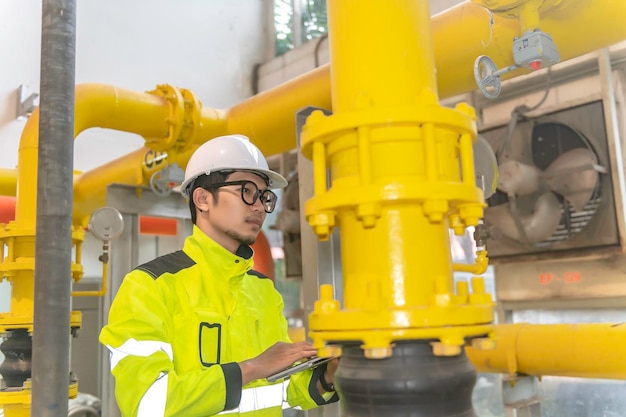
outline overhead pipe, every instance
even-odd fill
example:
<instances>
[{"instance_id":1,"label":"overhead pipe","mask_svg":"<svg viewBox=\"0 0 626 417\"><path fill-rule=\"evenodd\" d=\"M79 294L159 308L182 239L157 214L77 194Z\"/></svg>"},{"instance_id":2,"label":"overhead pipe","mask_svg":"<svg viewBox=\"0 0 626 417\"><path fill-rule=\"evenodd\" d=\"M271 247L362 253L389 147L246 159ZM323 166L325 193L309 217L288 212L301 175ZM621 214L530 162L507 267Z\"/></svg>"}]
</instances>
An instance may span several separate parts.
<instances>
[{"instance_id":1,"label":"overhead pipe","mask_svg":"<svg viewBox=\"0 0 626 417\"><path fill-rule=\"evenodd\" d=\"M38 149L38 173L36 215L34 310L32 377L32 396L31 415L41 417L55 417L68 414L68 387L77 383L70 378L70 302L73 237L72 232L72 205L74 102L76 23L76 0L43 0L42 15L40 117L39 130L42 137Z\"/></svg>"},{"instance_id":2,"label":"overhead pipe","mask_svg":"<svg viewBox=\"0 0 626 417\"><path fill-rule=\"evenodd\" d=\"M522 31L534 25L527 20L519 20L520 9L524 4L534 1L488 0L476 0L465 2L433 16L434 46L440 96L445 98L476 89L472 70L474 61L478 55L489 55L500 69L514 64L511 47L513 38L521 35ZM540 3L537 17L541 30L552 37L563 61L612 45L626 39L626 27L623 23L623 17L626 13L626 2L615 0L545 0ZM529 72L522 69L503 75L503 79L511 78Z\"/></svg>"},{"instance_id":3,"label":"overhead pipe","mask_svg":"<svg viewBox=\"0 0 626 417\"><path fill-rule=\"evenodd\" d=\"M492 14L482 5L472 1L467 1L431 17L437 90L440 98L445 98L477 89L473 74L474 60L480 55L490 55L498 66L505 67L514 64L511 48L514 37L521 35L522 26L517 18L500 10L511 1L484 2L498 10ZM226 110L215 110L215 118L220 120L217 125L211 124L197 138L202 141L217 135L236 132L248 135L267 156L295 149L295 123L293 113L308 105L331 109L330 65L326 64L271 89L258 94ZM626 2L612 0L590 1L561 1L544 1L538 12L542 30L552 35L563 61L616 43L626 39L626 28L619 16L626 16ZM518 70L501 77L508 78L520 75L528 71Z\"/></svg>"},{"instance_id":4,"label":"overhead pipe","mask_svg":"<svg viewBox=\"0 0 626 417\"><path fill-rule=\"evenodd\" d=\"M512 10L510 1L473 2L467 1L432 17L434 54L439 97L444 98L476 89L472 68L475 58L480 55L490 55L497 65L504 67L513 64L511 49L512 39L520 34L521 28L519 21L510 17ZM309 105L330 109L330 66L326 64L279 86L256 95L226 110L203 108L200 115L202 119L191 148L214 136L234 132L249 135L267 156L295 149L295 130L294 111ZM549 1L540 10L541 28L553 37L563 60L614 44L626 38L626 27L619 18L626 14L626 2L607 0L600 1L565 1ZM90 127L104 127L137 133L145 137L157 137L166 135L167 127L163 122L169 113L166 101L152 94L137 93L103 85L88 84L76 86L76 124L75 135ZM91 201L102 203L104 187L92 187L92 181L99 185L109 179L108 183L119 182L131 185L148 185L150 176L139 175L139 169L148 150L136 151L86 173L77 182L81 190L76 202L80 212L75 218L83 218L99 206ZM12 195L15 176L13 170L0 171L0 195ZM31 143L36 141L35 121L26 125L22 137ZM521 74L520 70L504 75L503 79ZM188 158L182 156L176 160L182 167ZM497 11L492 15L482 4ZM152 113L152 107L161 109Z\"/></svg>"}]
</instances>

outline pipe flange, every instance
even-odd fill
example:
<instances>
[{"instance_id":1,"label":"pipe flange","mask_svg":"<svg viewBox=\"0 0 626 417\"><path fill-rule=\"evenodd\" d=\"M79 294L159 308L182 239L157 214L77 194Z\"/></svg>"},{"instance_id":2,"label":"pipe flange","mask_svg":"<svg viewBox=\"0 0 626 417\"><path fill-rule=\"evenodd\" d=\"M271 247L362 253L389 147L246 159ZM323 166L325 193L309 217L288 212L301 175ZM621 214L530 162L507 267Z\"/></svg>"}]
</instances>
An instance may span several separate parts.
<instances>
[{"instance_id":1,"label":"pipe flange","mask_svg":"<svg viewBox=\"0 0 626 417\"><path fill-rule=\"evenodd\" d=\"M202 104L190 90L186 89L180 89L180 91L184 100L184 118L180 134L179 141L180 149L189 149L194 142L195 144L195 134L200 131L200 126L202 118Z\"/></svg>"},{"instance_id":2,"label":"pipe flange","mask_svg":"<svg viewBox=\"0 0 626 417\"><path fill-rule=\"evenodd\" d=\"M178 150L185 144L183 139L181 144L181 139L180 135L185 121L185 101L183 95L180 90L172 86L165 84L161 84L154 90L147 92L165 99L170 105L170 115L166 122L168 126L168 133L166 137L152 138L144 138L146 146L154 150L161 151Z\"/></svg>"}]
</instances>

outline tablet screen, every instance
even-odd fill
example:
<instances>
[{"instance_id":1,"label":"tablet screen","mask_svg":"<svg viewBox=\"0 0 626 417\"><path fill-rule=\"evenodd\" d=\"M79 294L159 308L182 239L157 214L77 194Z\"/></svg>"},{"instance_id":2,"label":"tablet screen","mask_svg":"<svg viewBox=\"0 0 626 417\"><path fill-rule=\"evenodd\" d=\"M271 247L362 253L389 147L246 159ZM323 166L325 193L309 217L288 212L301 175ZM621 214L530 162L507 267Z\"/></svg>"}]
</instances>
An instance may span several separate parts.
<instances>
[{"instance_id":1,"label":"tablet screen","mask_svg":"<svg viewBox=\"0 0 626 417\"><path fill-rule=\"evenodd\" d=\"M295 373L303 371L307 369L311 369L328 362L337 357L314 357L305 361L289 367L279 372L269 376L267 379L269 382L273 382L279 379L287 377Z\"/></svg>"}]
</instances>

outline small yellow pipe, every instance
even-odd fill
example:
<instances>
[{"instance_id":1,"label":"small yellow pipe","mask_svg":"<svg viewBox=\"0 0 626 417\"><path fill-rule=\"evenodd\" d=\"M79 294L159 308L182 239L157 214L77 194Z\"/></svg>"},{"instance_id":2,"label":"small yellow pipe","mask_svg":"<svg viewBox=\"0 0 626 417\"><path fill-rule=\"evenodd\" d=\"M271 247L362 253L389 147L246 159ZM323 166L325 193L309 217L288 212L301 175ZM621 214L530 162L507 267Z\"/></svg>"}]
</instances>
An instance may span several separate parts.
<instances>
[{"instance_id":1,"label":"small yellow pipe","mask_svg":"<svg viewBox=\"0 0 626 417\"><path fill-rule=\"evenodd\" d=\"M474 264L465 264L453 263L453 270L457 272L466 272L471 273L475 275L480 275L484 274L487 270L488 266L488 259L486 250L480 250L476 252L477 256Z\"/></svg>"},{"instance_id":2,"label":"small yellow pipe","mask_svg":"<svg viewBox=\"0 0 626 417\"><path fill-rule=\"evenodd\" d=\"M543 0L530 0L525 2L519 6L519 11L520 31L523 33L527 32L532 31L541 27L539 15L539 8Z\"/></svg>"},{"instance_id":3,"label":"small yellow pipe","mask_svg":"<svg viewBox=\"0 0 626 417\"><path fill-rule=\"evenodd\" d=\"M70 295L76 297L81 296L103 296L107 293L108 271L108 262L103 262L102 273L102 281L101 286L99 290L91 291L72 291Z\"/></svg>"},{"instance_id":4,"label":"small yellow pipe","mask_svg":"<svg viewBox=\"0 0 626 417\"><path fill-rule=\"evenodd\" d=\"M495 331L496 349L479 350L468 346L466 351L470 360L479 372L518 374L541 376L543 375L588 378L626 379L626 360L624 360L624 346L626 346L626 323L606 324L565 324L543 325L521 323L497 325Z\"/></svg>"}]
</instances>

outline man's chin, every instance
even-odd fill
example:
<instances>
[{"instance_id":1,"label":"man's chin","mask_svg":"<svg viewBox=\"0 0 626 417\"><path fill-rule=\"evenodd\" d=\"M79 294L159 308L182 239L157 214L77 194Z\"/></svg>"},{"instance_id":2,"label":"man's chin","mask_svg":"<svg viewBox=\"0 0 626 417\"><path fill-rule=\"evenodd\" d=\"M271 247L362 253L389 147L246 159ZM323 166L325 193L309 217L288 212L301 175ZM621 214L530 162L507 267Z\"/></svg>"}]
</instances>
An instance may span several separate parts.
<instances>
[{"instance_id":1,"label":"man's chin","mask_svg":"<svg viewBox=\"0 0 626 417\"><path fill-rule=\"evenodd\" d=\"M229 233L229 236L237 241L241 244L250 246L256 242L260 229L259 232L253 233L242 234L236 233Z\"/></svg>"}]
</instances>

